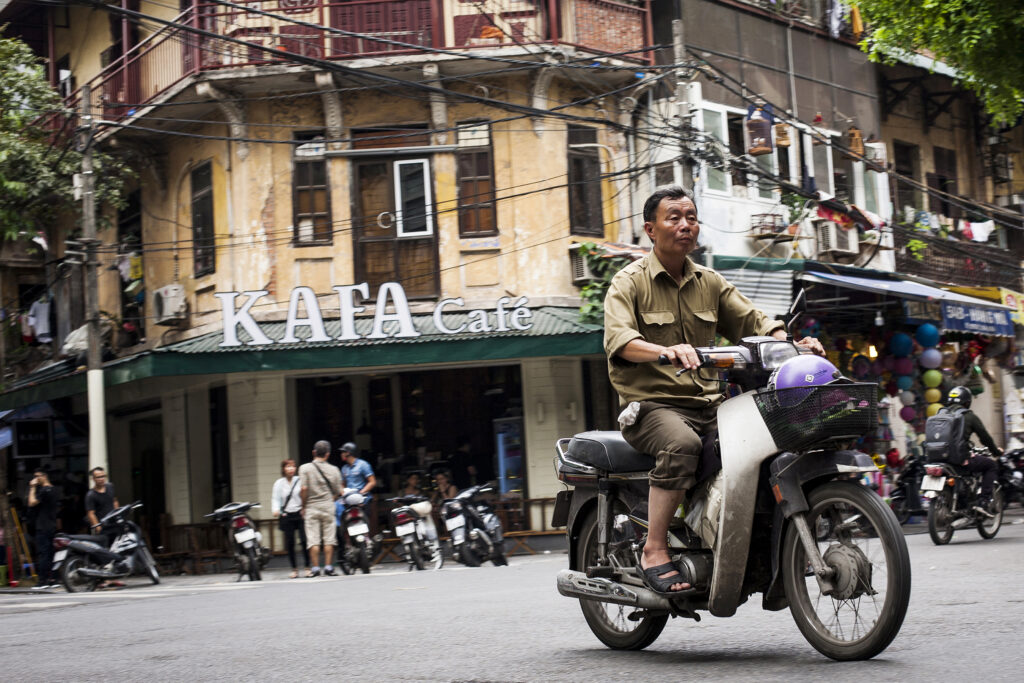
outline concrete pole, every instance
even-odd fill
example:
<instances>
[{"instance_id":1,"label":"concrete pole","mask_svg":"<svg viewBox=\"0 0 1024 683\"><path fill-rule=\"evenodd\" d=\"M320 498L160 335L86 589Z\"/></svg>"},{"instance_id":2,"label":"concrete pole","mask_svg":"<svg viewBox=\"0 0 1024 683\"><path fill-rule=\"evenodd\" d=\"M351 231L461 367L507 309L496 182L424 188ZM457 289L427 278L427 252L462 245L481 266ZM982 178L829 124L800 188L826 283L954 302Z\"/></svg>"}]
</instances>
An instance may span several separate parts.
<instances>
[{"instance_id":1,"label":"concrete pole","mask_svg":"<svg viewBox=\"0 0 1024 683\"><path fill-rule=\"evenodd\" d=\"M83 135L84 145L82 163L83 197L82 218L86 281L85 289L86 314L88 329L87 373L87 388L89 423L89 470L98 467L108 468L104 385L101 354L101 336L99 324L98 279L96 253L97 240L96 231L95 183L92 152L95 123L91 113L91 87L85 84L81 90L81 118L79 130Z\"/></svg>"}]
</instances>

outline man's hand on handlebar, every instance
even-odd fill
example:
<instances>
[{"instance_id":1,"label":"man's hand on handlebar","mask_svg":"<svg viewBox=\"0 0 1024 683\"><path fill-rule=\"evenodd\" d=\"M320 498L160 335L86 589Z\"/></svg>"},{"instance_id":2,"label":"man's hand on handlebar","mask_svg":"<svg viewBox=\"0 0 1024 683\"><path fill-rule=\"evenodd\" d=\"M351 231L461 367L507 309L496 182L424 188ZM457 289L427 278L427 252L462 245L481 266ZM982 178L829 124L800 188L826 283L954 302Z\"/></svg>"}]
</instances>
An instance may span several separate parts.
<instances>
[{"instance_id":1,"label":"man's hand on handlebar","mask_svg":"<svg viewBox=\"0 0 1024 683\"><path fill-rule=\"evenodd\" d=\"M805 337L795 342L799 348L820 356L825 356L825 352L819 340L812 337ZM777 330L771 335L780 340L786 340L787 336L784 330Z\"/></svg>"},{"instance_id":2,"label":"man's hand on handlebar","mask_svg":"<svg viewBox=\"0 0 1024 683\"><path fill-rule=\"evenodd\" d=\"M701 360L694 347L688 344L680 344L664 348L659 358L664 357L677 369L690 370L698 368L701 364Z\"/></svg>"}]
</instances>

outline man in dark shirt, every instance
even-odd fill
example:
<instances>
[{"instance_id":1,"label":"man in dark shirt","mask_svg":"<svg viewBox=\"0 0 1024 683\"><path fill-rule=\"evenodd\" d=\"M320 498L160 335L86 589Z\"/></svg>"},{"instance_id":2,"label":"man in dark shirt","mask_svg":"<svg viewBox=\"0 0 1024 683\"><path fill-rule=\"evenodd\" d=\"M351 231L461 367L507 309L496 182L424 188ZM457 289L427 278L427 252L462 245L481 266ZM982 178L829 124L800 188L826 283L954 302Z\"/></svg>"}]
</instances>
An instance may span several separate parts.
<instances>
[{"instance_id":1,"label":"man in dark shirt","mask_svg":"<svg viewBox=\"0 0 1024 683\"><path fill-rule=\"evenodd\" d=\"M947 407L951 410L959 406L964 409L964 435L969 447L971 435L976 435L983 445L987 447L994 458L1002 454L1002 450L997 446L978 416L971 411L972 395L969 389L961 385L950 390L947 396ZM996 463L992 458L981 456L969 456L963 461L962 466L973 473L981 475L981 489L980 496L975 505L975 509L989 517L993 516L989 511L993 486L997 474Z\"/></svg>"},{"instance_id":2,"label":"man in dark shirt","mask_svg":"<svg viewBox=\"0 0 1024 683\"><path fill-rule=\"evenodd\" d=\"M95 467L90 472L95 486L86 493L85 501L86 513L89 520L91 532L98 535L104 531L97 526L102 518L113 510L119 508L113 484L108 482L105 470L101 467Z\"/></svg>"},{"instance_id":3,"label":"man in dark shirt","mask_svg":"<svg viewBox=\"0 0 1024 683\"><path fill-rule=\"evenodd\" d=\"M53 549L53 538L56 531L58 502L56 492L49 479L47 472L38 467L29 485L28 505L35 512L35 539L37 554L38 588L51 588L57 585L52 571Z\"/></svg>"}]
</instances>

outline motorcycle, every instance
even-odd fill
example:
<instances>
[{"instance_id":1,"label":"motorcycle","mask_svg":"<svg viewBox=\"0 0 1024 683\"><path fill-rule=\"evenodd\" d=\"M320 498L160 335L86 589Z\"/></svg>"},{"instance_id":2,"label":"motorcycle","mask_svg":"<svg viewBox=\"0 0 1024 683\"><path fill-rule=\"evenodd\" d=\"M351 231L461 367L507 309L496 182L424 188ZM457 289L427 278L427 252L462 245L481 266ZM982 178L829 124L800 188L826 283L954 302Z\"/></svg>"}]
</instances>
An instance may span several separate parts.
<instances>
[{"instance_id":1,"label":"motorcycle","mask_svg":"<svg viewBox=\"0 0 1024 683\"><path fill-rule=\"evenodd\" d=\"M370 573L370 562L378 554L383 536L379 534L370 537L368 519L364 511L365 497L355 489L344 489L343 498L345 509L342 515L342 520L349 538L349 543L344 552L341 563L342 571L346 574L354 574L354 568L358 567L364 574Z\"/></svg>"},{"instance_id":2,"label":"motorcycle","mask_svg":"<svg viewBox=\"0 0 1024 683\"><path fill-rule=\"evenodd\" d=\"M249 576L250 581L261 581L261 571L270 559L270 550L262 545L262 535L247 513L252 508L260 507L259 503L241 502L232 502L222 506L213 512L204 516L225 525L227 531L228 543L232 550L238 571L238 582L245 576Z\"/></svg>"},{"instance_id":3,"label":"motorcycle","mask_svg":"<svg viewBox=\"0 0 1024 683\"><path fill-rule=\"evenodd\" d=\"M443 566L444 558L434 525L431 518L432 506L428 498L417 495L411 495L388 499L388 502L397 503L397 507L390 512L390 517L395 533L402 542L404 556L409 565L409 569L423 570L429 566L436 570Z\"/></svg>"},{"instance_id":4,"label":"motorcycle","mask_svg":"<svg viewBox=\"0 0 1024 683\"><path fill-rule=\"evenodd\" d=\"M130 512L142 506L142 502L134 502L128 505L118 508L105 515L95 527L116 534L111 542L108 535L71 535L58 533L53 540L54 555L53 568L68 592L78 592L93 591L101 581L120 579L135 574L143 574L149 577L153 584L160 584L160 578L156 563L137 524L130 517Z\"/></svg>"},{"instance_id":5,"label":"motorcycle","mask_svg":"<svg viewBox=\"0 0 1024 683\"><path fill-rule=\"evenodd\" d=\"M1007 507L1014 502L1024 505L1024 449L1017 449L1008 452L999 458L999 478L1005 498L1004 502Z\"/></svg>"},{"instance_id":6,"label":"motorcycle","mask_svg":"<svg viewBox=\"0 0 1024 683\"><path fill-rule=\"evenodd\" d=\"M980 493L980 477L950 463L930 463L925 466L926 475L922 481L921 488L924 496L929 499L928 520L928 529L931 540L937 545L948 544L956 530L973 526L984 539L994 538L1001 527L1005 505L1002 481L998 475L993 485L992 503L988 510L991 516L974 509ZM987 448L973 448L972 455L988 456Z\"/></svg>"},{"instance_id":7,"label":"motorcycle","mask_svg":"<svg viewBox=\"0 0 1024 683\"><path fill-rule=\"evenodd\" d=\"M869 659L884 650L899 632L909 601L911 583L909 553L898 521L879 496L859 482L864 473L878 470L869 455L843 447L874 429L877 423L877 385L833 382L825 385L767 390L772 371L802 353L794 343L769 337L747 337L735 346L697 348L702 380L734 382L743 393L724 400L717 410L718 433L707 436L698 481L670 526L668 543L674 563L688 570L692 588L672 596L648 589L639 568L647 528L648 474L655 460L631 448L617 431L588 431L557 441L556 476L570 488L557 494L552 524L567 529L570 568L559 571L556 584L561 595L578 599L587 623L598 639L612 649L641 649L656 641L671 616L698 620L703 609L720 618L730 616L755 592L762 592L762 609L777 611L788 607L800 631L815 649L834 660Z\"/></svg>"},{"instance_id":8,"label":"motorcycle","mask_svg":"<svg viewBox=\"0 0 1024 683\"><path fill-rule=\"evenodd\" d=\"M491 505L481 494L493 491L492 486L484 484L471 487L460 492L452 499L446 500L442 506L442 515L451 538L453 558L469 567L477 567L489 560L496 566L504 566L508 564L504 554L504 546L501 522Z\"/></svg>"},{"instance_id":9,"label":"motorcycle","mask_svg":"<svg viewBox=\"0 0 1024 683\"><path fill-rule=\"evenodd\" d=\"M890 495L890 505L897 519L901 525L906 523L912 515L919 514L924 515L928 512L921 504L920 485L924 472L924 457L915 453L906 458L902 468L895 478Z\"/></svg>"}]
</instances>

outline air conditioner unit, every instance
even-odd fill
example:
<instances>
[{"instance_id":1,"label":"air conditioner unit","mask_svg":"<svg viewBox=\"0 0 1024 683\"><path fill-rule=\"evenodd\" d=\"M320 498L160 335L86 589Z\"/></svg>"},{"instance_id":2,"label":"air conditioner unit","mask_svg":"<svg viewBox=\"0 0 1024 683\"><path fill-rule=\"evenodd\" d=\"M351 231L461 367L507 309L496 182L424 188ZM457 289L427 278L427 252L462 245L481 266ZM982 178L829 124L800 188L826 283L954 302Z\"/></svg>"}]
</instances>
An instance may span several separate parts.
<instances>
[{"instance_id":1,"label":"air conditioner unit","mask_svg":"<svg viewBox=\"0 0 1024 683\"><path fill-rule=\"evenodd\" d=\"M184 286L177 284L172 284L157 289L153 295L155 323L159 325L176 326L187 318L187 305Z\"/></svg>"},{"instance_id":2,"label":"air conditioner unit","mask_svg":"<svg viewBox=\"0 0 1024 683\"><path fill-rule=\"evenodd\" d=\"M597 279L596 275L592 272L586 260L579 251L579 245L571 245L569 249L570 266L572 281L575 286L582 286Z\"/></svg>"},{"instance_id":3,"label":"air conditioner unit","mask_svg":"<svg viewBox=\"0 0 1024 683\"><path fill-rule=\"evenodd\" d=\"M819 254L823 252L859 253L859 233L855 227L845 231L832 221L815 221L815 228Z\"/></svg>"}]
</instances>

